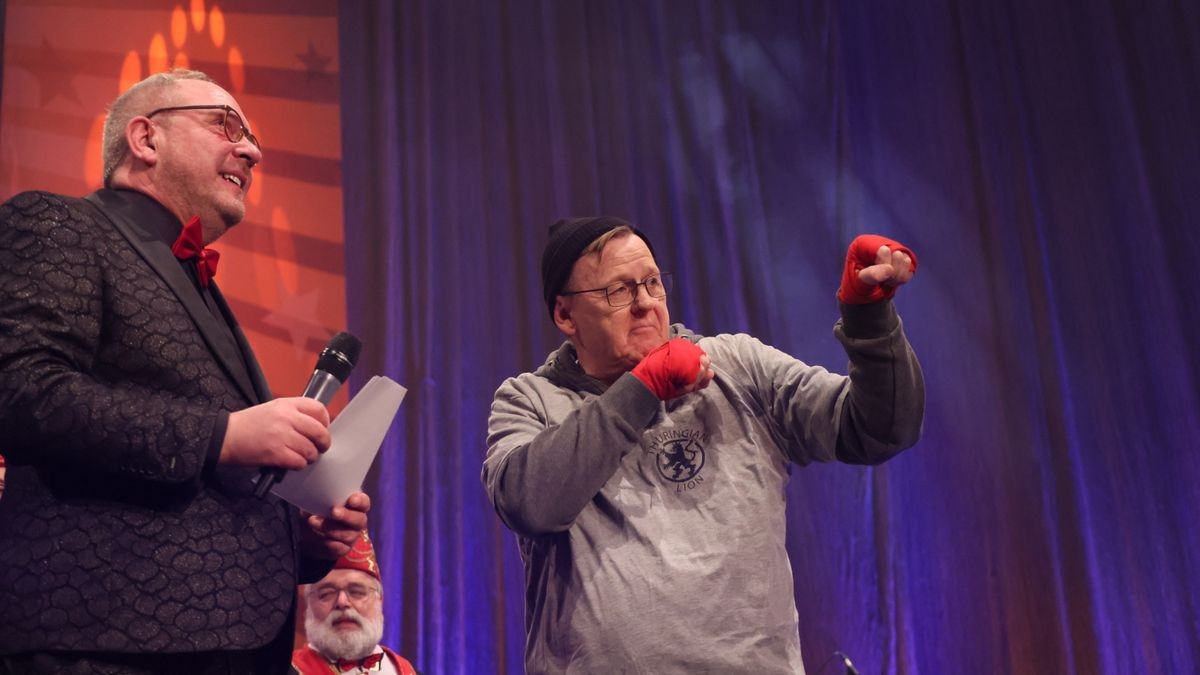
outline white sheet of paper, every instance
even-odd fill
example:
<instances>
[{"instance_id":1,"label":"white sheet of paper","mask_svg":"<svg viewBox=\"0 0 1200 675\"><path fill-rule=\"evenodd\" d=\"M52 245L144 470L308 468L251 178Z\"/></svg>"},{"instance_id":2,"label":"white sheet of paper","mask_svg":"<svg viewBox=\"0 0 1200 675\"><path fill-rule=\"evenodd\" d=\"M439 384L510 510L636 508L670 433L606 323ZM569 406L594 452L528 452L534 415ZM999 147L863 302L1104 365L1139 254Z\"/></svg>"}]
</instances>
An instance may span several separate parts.
<instances>
[{"instance_id":1,"label":"white sheet of paper","mask_svg":"<svg viewBox=\"0 0 1200 675\"><path fill-rule=\"evenodd\" d=\"M329 516L334 505L342 505L352 493L359 490L406 393L406 389L385 376L374 376L357 394L330 425L331 446L316 462L299 471L288 471L285 477L271 489L274 494L304 510L317 515Z\"/></svg>"}]
</instances>

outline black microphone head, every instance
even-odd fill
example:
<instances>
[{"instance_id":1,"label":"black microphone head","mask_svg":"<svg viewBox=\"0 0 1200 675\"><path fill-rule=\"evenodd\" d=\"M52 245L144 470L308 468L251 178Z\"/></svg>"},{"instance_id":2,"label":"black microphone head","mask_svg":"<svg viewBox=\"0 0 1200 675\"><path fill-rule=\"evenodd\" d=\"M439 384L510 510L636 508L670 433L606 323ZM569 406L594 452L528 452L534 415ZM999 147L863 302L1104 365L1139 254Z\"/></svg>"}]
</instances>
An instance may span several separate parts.
<instances>
[{"instance_id":1,"label":"black microphone head","mask_svg":"<svg viewBox=\"0 0 1200 675\"><path fill-rule=\"evenodd\" d=\"M334 336L320 354L315 369L330 373L340 382L344 382L357 362L361 352L361 341L350 333L342 331Z\"/></svg>"}]
</instances>

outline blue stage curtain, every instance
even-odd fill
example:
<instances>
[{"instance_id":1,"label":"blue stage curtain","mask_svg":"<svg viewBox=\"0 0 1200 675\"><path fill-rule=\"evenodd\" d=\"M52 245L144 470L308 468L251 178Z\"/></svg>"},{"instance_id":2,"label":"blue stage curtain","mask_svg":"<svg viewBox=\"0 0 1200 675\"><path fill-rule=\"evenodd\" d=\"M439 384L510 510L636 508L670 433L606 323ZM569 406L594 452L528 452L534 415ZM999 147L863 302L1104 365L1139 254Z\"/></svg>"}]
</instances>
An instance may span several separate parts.
<instances>
[{"instance_id":1,"label":"blue stage curtain","mask_svg":"<svg viewBox=\"0 0 1200 675\"><path fill-rule=\"evenodd\" d=\"M858 233L890 234L919 252L921 271L896 301L929 383L924 438L915 448L877 469L827 465L796 468L789 489L789 545L805 660L812 675L836 648L851 655L864 673L1179 673L1200 671L1200 378L1197 270L1200 266L1200 5L1190 2L972 1L822 2L409 0L340 3L343 161L350 324L366 341L365 369L390 375L411 389L371 480L374 531L387 587L387 639L431 673L518 673L523 654L523 572L513 537L496 518L479 481L489 403L502 379L536 367L560 341L541 299L538 261L548 225L562 215L624 215L649 232L664 268L677 275L671 315L701 333L748 332L802 359L845 373L845 357L832 337L836 289L846 245Z\"/></svg>"}]
</instances>

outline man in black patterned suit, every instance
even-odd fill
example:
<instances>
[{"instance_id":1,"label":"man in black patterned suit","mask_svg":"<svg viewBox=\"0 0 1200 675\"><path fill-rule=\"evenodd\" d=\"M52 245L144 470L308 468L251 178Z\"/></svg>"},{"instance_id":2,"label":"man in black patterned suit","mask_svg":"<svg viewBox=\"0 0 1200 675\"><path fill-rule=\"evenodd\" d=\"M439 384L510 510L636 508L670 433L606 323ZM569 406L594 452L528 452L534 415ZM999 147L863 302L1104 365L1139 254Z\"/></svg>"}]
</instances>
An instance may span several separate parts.
<instances>
[{"instance_id":1,"label":"man in black patterned suit","mask_svg":"<svg viewBox=\"0 0 1200 675\"><path fill-rule=\"evenodd\" d=\"M8 466L6 490L0 502L0 673L286 673L292 648L296 583L319 580L366 526L369 498L358 492L326 519L304 515L275 498L254 498L252 480L262 467L303 468L329 446L328 413L318 401L301 398L271 399L265 380L242 333L212 279L214 253L203 248L244 217L244 199L262 152L234 98L201 72L175 71L149 77L120 96L110 108L104 134L105 188L82 199L40 192L22 193L0 206L0 441Z\"/></svg>"}]
</instances>

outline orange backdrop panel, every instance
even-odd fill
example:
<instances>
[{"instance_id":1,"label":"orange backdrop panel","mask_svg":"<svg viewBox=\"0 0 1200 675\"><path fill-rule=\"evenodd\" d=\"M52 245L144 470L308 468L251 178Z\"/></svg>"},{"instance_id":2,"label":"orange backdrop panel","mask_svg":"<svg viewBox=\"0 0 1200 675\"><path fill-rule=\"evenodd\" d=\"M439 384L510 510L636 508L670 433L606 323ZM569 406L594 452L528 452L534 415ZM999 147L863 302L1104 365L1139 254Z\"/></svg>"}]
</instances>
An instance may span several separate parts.
<instances>
[{"instance_id":1,"label":"orange backdrop panel","mask_svg":"<svg viewBox=\"0 0 1200 675\"><path fill-rule=\"evenodd\" d=\"M265 151L249 196L247 218L215 245L222 254L219 282L252 344L276 395L300 394L321 349L331 335L345 326L340 129L337 71L337 6L335 2L182 0L176 3L129 0L8 0L5 25L2 93L0 97L0 200L33 188L80 196L101 187L101 126L106 105L128 86L150 74L179 65L203 70L236 96ZM344 389L330 407L337 412L347 400Z\"/></svg>"}]
</instances>

